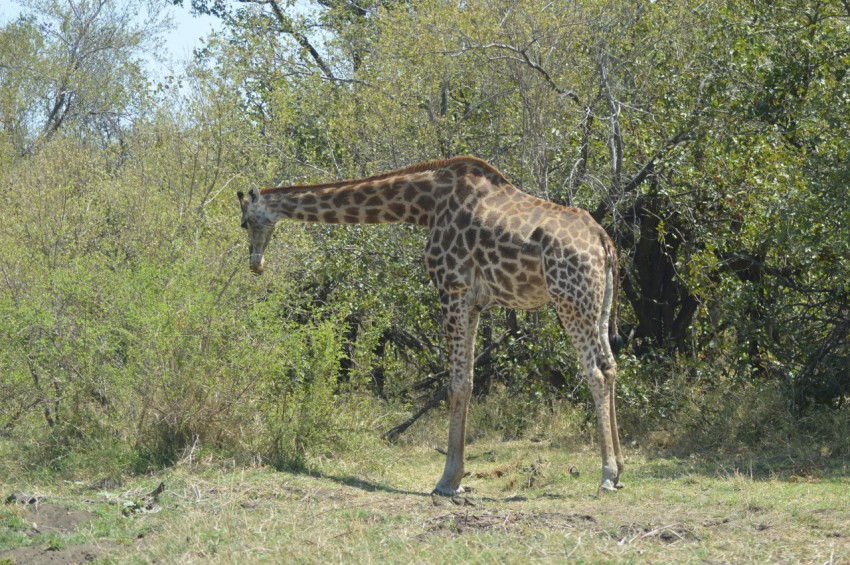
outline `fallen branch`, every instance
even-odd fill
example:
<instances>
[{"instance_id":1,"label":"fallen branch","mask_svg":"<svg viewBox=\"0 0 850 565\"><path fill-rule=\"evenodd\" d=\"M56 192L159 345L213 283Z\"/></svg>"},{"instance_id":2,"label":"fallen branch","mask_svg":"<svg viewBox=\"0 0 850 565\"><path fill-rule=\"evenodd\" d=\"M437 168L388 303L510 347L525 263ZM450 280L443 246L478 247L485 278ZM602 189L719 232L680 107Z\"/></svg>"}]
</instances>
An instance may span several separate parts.
<instances>
[{"instance_id":1,"label":"fallen branch","mask_svg":"<svg viewBox=\"0 0 850 565\"><path fill-rule=\"evenodd\" d=\"M386 432L382 437L388 441L393 442L405 431L423 415L444 400L447 396L448 390L448 386L444 386L417 412L404 422L397 426Z\"/></svg>"},{"instance_id":2,"label":"fallen branch","mask_svg":"<svg viewBox=\"0 0 850 565\"><path fill-rule=\"evenodd\" d=\"M448 395L448 384L439 389L436 393L423 407L404 422L384 433L382 437L391 442L395 441L398 437L426 413L446 399ZM474 364L481 363L488 359L494 349L500 345L510 336L515 335L514 331L508 330L482 350L482 351L475 359ZM428 382L435 382L448 374L447 369L428 378Z\"/></svg>"}]
</instances>

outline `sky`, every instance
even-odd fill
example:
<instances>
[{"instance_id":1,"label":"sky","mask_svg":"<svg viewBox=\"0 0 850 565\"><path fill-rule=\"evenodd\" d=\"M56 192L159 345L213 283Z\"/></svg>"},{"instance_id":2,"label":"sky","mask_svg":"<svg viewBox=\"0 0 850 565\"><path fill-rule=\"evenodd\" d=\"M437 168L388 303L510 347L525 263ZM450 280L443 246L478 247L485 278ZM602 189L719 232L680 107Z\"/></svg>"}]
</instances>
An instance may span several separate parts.
<instances>
[{"instance_id":1,"label":"sky","mask_svg":"<svg viewBox=\"0 0 850 565\"><path fill-rule=\"evenodd\" d=\"M184 60L191 56L193 49L199 45L201 39L205 37L212 31L220 28L220 21L216 18L204 15L196 16L191 15L188 7L171 7L170 12L177 27L166 36L166 48L171 57L177 60Z\"/></svg>"}]
</instances>

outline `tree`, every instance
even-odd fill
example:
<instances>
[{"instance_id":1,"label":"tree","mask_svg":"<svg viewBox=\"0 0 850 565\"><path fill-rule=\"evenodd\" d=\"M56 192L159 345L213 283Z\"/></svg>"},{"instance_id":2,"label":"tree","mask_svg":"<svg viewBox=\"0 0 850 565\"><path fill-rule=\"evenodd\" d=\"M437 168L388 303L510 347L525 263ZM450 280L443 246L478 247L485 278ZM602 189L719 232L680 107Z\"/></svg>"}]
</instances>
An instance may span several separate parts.
<instances>
[{"instance_id":1,"label":"tree","mask_svg":"<svg viewBox=\"0 0 850 565\"><path fill-rule=\"evenodd\" d=\"M142 4L117 0L70 0L66 3L43 0L25 1L23 15L0 31L0 80L3 134L14 141L21 153L30 153L61 130L71 131L80 136L102 141L120 138L127 125L142 109L148 90L146 78L142 69L142 55L155 49L157 40L168 24L161 14L161 4L152 0Z\"/></svg>"},{"instance_id":2,"label":"tree","mask_svg":"<svg viewBox=\"0 0 850 565\"><path fill-rule=\"evenodd\" d=\"M813 404L841 405L850 395L850 293L846 282L850 273L850 240L847 236L850 214L847 193L850 177L846 143L850 130L846 117L850 111L850 80L847 70L850 60L850 38L845 31L850 23L850 5L846 2L813 2L802 0L789 0L758 7L745 4L737 7L738 16L749 24L737 34L729 76L736 86L733 108L737 119L748 124L760 139L771 139L770 152L761 153L786 165L775 178L766 177L763 170L750 173L776 186L775 197L766 205L763 223L754 224L748 248L727 254L727 261L741 280L752 285L755 307L749 310L750 325L754 328L749 338L754 363L767 374L777 376L790 386L795 407L800 411Z\"/></svg>"}]
</instances>

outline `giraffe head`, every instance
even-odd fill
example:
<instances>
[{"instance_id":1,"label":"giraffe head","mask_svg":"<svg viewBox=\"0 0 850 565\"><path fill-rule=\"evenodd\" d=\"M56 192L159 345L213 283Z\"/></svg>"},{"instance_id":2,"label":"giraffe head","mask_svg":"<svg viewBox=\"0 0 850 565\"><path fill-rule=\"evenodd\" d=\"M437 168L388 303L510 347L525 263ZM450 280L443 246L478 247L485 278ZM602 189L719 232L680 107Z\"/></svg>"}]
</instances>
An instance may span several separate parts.
<instances>
[{"instance_id":1,"label":"giraffe head","mask_svg":"<svg viewBox=\"0 0 850 565\"><path fill-rule=\"evenodd\" d=\"M237 193L242 213L241 227L247 230L249 240L250 268L255 274L262 274L265 267L264 252L274 231L275 223L257 189L251 187L247 196L241 191Z\"/></svg>"}]
</instances>

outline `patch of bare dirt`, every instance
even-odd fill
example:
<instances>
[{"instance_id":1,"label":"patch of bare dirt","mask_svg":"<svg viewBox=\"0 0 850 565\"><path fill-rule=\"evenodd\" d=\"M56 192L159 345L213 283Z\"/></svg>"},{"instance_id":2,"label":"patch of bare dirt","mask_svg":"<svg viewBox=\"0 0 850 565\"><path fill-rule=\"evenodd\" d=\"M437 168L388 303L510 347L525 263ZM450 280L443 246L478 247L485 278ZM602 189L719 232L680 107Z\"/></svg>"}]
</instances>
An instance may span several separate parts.
<instances>
[{"instance_id":1,"label":"patch of bare dirt","mask_svg":"<svg viewBox=\"0 0 850 565\"><path fill-rule=\"evenodd\" d=\"M548 512L539 513L519 512L494 512L490 511L466 512L456 511L442 514L427 520L424 525L428 533L443 533L453 535L461 535L468 532L484 531L489 532L508 532L531 528L535 529L560 530L575 528L577 523L596 523L595 517L589 515Z\"/></svg>"},{"instance_id":2,"label":"patch of bare dirt","mask_svg":"<svg viewBox=\"0 0 850 565\"><path fill-rule=\"evenodd\" d=\"M83 510L71 509L61 505L48 503L37 505L26 507L23 518L32 525L34 531L43 533L53 531L67 533L75 531L78 526L94 517L93 513Z\"/></svg>"},{"instance_id":3,"label":"patch of bare dirt","mask_svg":"<svg viewBox=\"0 0 850 565\"><path fill-rule=\"evenodd\" d=\"M93 513L83 510L73 509L62 505L49 502L47 498L35 495L29 495L21 493L14 493L6 498L6 504L14 504L22 508L21 516L32 528L32 533L59 532L66 533L75 531L78 526L94 517Z\"/></svg>"},{"instance_id":4,"label":"patch of bare dirt","mask_svg":"<svg viewBox=\"0 0 850 565\"><path fill-rule=\"evenodd\" d=\"M108 548L99 547L91 545L76 545L55 549L44 547L20 547L0 553L0 561L7 561L13 564L24 564L41 565L45 564L56 565L67 565L91 562L108 552Z\"/></svg>"},{"instance_id":5,"label":"patch of bare dirt","mask_svg":"<svg viewBox=\"0 0 850 565\"><path fill-rule=\"evenodd\" d=\"M94 513L48 502L43 497L15 493L6 498L6 503L20 505L20 516L30 527L26 533L29 538L37 534L50 532L67 533L73 532L81 525L94 517ZM61 547L35 546L20 547L0 552L0 562L35 564L72 564L89 562L106 553L109 549L92 545L70 545Z\"/></svg>"}]
</instances>

